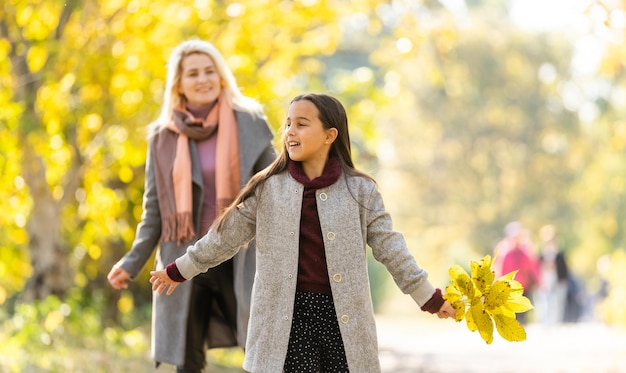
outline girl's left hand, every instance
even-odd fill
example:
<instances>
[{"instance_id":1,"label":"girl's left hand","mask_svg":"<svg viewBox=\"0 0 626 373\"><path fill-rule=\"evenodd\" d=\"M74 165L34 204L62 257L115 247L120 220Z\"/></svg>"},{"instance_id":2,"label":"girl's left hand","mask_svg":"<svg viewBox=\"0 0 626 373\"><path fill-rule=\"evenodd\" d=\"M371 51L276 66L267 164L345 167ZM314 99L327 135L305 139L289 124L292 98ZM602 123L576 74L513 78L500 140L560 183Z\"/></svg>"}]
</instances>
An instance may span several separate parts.
<instances>
[{"instance_id":1,"label":"girl's left hand","mask_svg":"<svg viewBox=\"0 0 626 373\"><path fill-rule=\"evenodd\" d=\"M456 312L456 311L449 302L445 301L437 313L437 315L440 319L447 318L455 318Z\"/></svg>"},{"instance_id":2,"label":"girl's left hand","mask_svg":"<svg viewBox=\"0 0 626 373\"><path fill-rule=\"evenodd\" d=\"M162 294L165 289L168 288L166 294L166 295L170 295L174 290L180 283L172 280L170 278L165 270L158 271L151 271L150 274L151 274L150 283L152 283L152 290L158 292L156 293Z\"/></svg>"}]
</instances>

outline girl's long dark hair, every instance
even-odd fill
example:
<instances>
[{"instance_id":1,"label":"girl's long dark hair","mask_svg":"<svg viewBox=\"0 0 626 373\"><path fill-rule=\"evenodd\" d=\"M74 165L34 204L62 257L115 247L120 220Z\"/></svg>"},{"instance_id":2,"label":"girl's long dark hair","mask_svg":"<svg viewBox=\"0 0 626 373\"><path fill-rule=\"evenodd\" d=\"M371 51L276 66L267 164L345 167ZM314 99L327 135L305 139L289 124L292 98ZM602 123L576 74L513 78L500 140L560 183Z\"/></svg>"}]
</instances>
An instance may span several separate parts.
<instances>
[{"instance_id":1,"label":"girl's long dark hair","mask_svg":"<svg viewBox=\"0 0 626 373\"><path fill-rule=\"evenodd\" d=\"M331 146L329 156L336 156L340 161L341 166L345 174L355 176L362 176L367 178L373 180L370 176L356 169L351 156L351 148L348 127L348 119L345 109L339 100L326 94L305 93L297 96L292 99L290 104L303 100L307 100L313 103L318 110L318 116L325 129L336 128L338 132L338 136ZM247 184L241 191L236 199L215 221L213 225L218 232L222 229L224 218L238 205L253 194L258 186L270 177L286 170L289 162L289 158L286 146L283 140L281 152L274 162L266 168L253 176Z\"/></svg>"}]
</instances>

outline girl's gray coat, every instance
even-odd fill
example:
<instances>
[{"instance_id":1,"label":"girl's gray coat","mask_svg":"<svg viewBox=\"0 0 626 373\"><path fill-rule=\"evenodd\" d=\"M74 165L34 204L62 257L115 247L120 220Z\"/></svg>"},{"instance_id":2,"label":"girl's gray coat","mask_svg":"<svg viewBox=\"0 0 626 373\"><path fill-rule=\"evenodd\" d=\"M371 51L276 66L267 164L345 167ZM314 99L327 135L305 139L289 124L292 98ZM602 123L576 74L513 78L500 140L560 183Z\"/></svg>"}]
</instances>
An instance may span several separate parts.
<instances>
[{"instance_id":1,"label":"girl's gray coat","mask_svg":"<svg viewBox=\"0 0 626 373\"><path fill-rule=\"evenodd\" d=\"M332 293L350 372L380 372L376 329L367 272L366 245L371 247L374 258L386 266L399 288L421 306L431 298L435 290L428 280L426 271L420 268L407 248L403 236L392 228L392 221L384 206L382 198L374 182L362 176L343 176L331 186L317 190L316 200L324 242ZM243 243L255 238L256 244L257 268L252 295L251 315L246 346L244 369L256 373L274 373L282 371L287 350L295 297L298 266L299 234L303 189L286 171L271 177L257 188L255 195L244 201L226 219L220 235L212 231L187 250L187 254L176 260L177 267L183 276L188 279L232 257Z\"/></svg>"},{"instance_id":2,"label":"girl's gray coat","mask_svg":"<svg viewBox=\"0 0 626 373\"><path fill-rule=\"evenodd\" d=\"M134 277L142 270L155 248L159 246L155 262L155 268L160 269L184 253L190 241L179 246L175 242L159 243L161 232L161 219L157 196L154 165L152 154L154 150L150 145L147 157L142 221L138 226L135 239L129 252L120 260L119 265ZM179 365L183 364L188 313L191 291L191 282L183 283L172 296L160 295L153 291L152 338L152 355L155 361ZM275 151L272 143L273 135L264 118L235 110L238 127L242 187L252 175L269 165L275 158ZM242 251L234 258L235 276L235 290L238 307L237 315L238 329L237 341L233 340L226 326L214 323L210 327L209 346L227 346L237 342L242 346L245 344L249 310L250 295L255 268L254 246L250 245L247 249ZM190 148L192 163L194 221L196 232L199 231L198 223L201 212L199 207L203 198L203 181L195 142L190 139Z\"/></svg>"}]
</instances>

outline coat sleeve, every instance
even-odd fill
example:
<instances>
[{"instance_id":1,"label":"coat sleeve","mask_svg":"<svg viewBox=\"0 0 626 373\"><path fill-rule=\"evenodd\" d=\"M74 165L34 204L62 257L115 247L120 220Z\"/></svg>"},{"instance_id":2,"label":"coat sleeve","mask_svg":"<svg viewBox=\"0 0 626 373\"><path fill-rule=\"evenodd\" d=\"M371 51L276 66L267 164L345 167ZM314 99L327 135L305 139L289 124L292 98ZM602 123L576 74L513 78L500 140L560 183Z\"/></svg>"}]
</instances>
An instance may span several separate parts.
<instances>
[{"instance_id":1,"label":"coat sleeve","mask_svg":"<svg viewBox=\"0 0 626 373\"><path fill-rule=\"evenodd\" d=\"M183 277L188 280L197 275L206 271L210 268L214 267L231 258L244 246L255 237L256 225L256 204L257 198L252 196L227 213L221 231L217 232L214 228L211 228L208 233L193 245L188 247L186 254L175 260L176 266Z\"/></svg>"},{"instance_id":2,"label":"coat sleeve","mask_svg":"<svg viewBox=\"0 0 626 373\"><path fill-rule=\"evenodd\" d=\"M152 156L153 149L151 143L148 147L145 170L145 184L142 207L143 211L141 221L137 227L135 238L129 251L118 263L122 268L128 272L134 277L138 274L149 260L159 241L161 234L161 218L158 200L154 164Z\"/></svg>"},{"instance_id":3,"label":"coat sleeve","mask_svg":"<svg viewBox=\"0 0 626 373\"><path fill-rule=\"evenodd\" d=\"M418 265L416 260L409 250L403 235L393 229L392 219L385 208L382 197L376 186L373 183L366 205L367 243L371 247L374 258L385 266L402 292L411 296L421 308L435 293L435 289L428 279L428 273Z\"/></svg>"}]
</instances>

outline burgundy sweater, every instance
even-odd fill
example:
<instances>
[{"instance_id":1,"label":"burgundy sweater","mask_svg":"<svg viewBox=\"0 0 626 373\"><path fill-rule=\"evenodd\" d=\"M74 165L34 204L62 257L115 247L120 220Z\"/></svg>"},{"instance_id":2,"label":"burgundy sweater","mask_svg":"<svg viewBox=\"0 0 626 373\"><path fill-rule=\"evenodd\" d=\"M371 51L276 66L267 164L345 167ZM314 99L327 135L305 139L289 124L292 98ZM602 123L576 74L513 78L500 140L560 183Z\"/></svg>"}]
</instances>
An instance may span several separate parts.
<instances>
[{"instance_id":1,"label":"burgundy sweater","mask_svg":"<svg viewBox=\"0 0 626 373\"><path fill-rule=\"evenodd\" d=\"M300 225L299 254L297 291L328 294L332 293L328 274L323 240L316 201L316 190L329 186L337 181L341 173L341 166L339 160L335 157L330 157L326 164L322 175L312 180L307 177L303 170L300 162L290 161L288 167L291 176L304 186Z\"/></svg>"}]
</instances>

